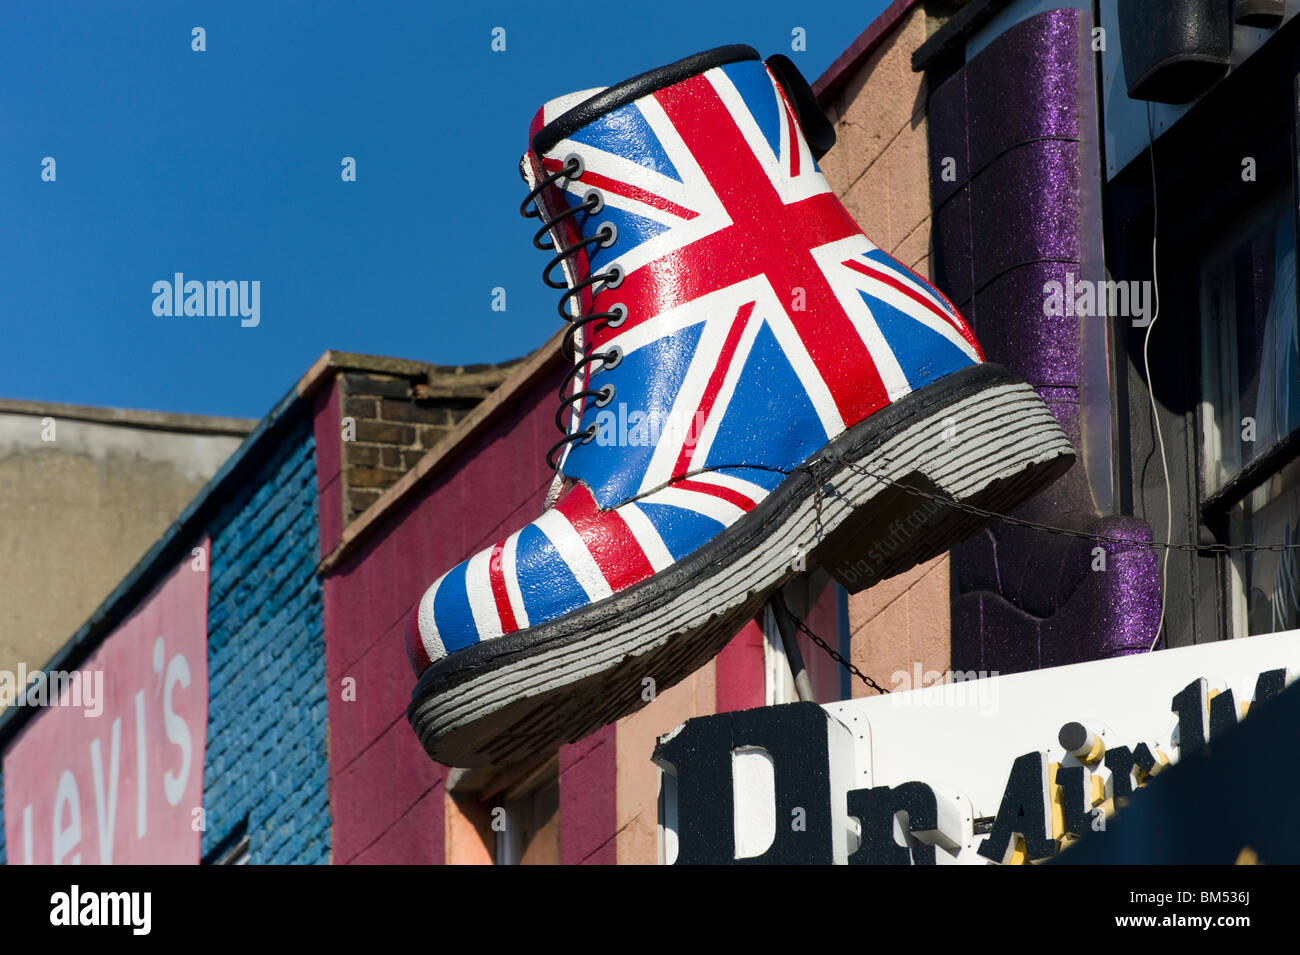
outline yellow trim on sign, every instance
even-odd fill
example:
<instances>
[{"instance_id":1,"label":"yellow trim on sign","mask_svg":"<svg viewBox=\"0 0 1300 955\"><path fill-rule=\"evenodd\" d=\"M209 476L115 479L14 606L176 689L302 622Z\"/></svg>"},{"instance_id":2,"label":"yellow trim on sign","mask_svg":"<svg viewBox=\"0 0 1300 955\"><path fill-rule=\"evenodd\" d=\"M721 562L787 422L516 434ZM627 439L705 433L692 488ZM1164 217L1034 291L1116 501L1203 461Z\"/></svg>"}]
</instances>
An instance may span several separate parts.
<instances>
[{"instance_id":1,"label":"yellow trim on sign","mask_svg":"<svg viewBox=\"0 0 1300 955\"><path fill-rule=\"evenodd\" d=\"M1013 846L1008 865L1026 865L1029 861L1026 844L1022 836L1016 834L1013 838Z\"/></svg>"},{"instance_id":2,"label":"yellow trim on sign","mask_svg":"<svg viewBox=\"0 0 1300 955\"><path fill-rule=\"evenodd\" d=\"M1065 832L1063 800L1064 798L1063 787L1056 782L1057 773L1062 764L1053 762L1048 764L1047 787L1049 796L1051 823L1051 836L1058 841Z\"/></svg>"}]
</instances>

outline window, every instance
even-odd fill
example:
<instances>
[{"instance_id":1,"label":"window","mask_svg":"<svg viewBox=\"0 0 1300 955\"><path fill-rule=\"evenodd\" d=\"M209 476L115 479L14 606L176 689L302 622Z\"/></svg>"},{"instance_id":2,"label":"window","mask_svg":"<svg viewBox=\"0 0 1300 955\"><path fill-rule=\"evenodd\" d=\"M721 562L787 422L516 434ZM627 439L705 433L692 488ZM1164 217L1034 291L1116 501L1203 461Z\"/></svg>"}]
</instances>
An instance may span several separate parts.
<instances>
[{"instance_id":1,"label":"window","mask_svg":"<svg viewBox=\"0 0 1300 955\"><path fill-rule=\"evenodd\" d=\"M846 658L850 657L847 592L819 567L784 586L783 593L790 612ZM798 697L781 633L770 604L758 616L763 636L765 706L796 702ZM829 702L852 698L850 673L802 633L796 639L817 702Z\"/></svg>"},{"instance_id":2,"label":"window","mask_svg":"<svg viewBox=\"0 0 1300 955\"><path fill-rule=\"evenodd\" d=\"M1289 188L1275 192L1268 201L1230 227L1200 263L1202 476L1205 497L1223 514L1221 539L1232 545L1296 542L1300 535L1300 464L1294 460L1300 426L1300 364L1298 360L1295 213ZM1295 551L1232 554L1224 575L1229 635L1235 637L1293 628L1300 624Z\"/></svg>"},{"instance_id":3,"label":"window","mask_svg":"<svg viewBox=\"0 0 1300 955\"><path fill-rule=\"evenodd\" d=\"M505 826L496 832L495 863L506 865L552 865L560 863L559 840L559 785L557 760L551 759L540 769L509 789L504 796Z\"/></svg>"},{"instance_id":4,"label":"window","mask_svg":"<svg viewBox=\"0 0 1300 955\"><path fill-rule=\"evenodd\" d=\"M1297 578L1297 550L1271 551L1234 555L1230 563L1230 585L1232 637L1300 628L1300 582ZM1292 461L1286 467L1271 475L1229 512L1230 542L1300 544L1300 461Z\"/></svg>"},{"instance_id":5,"label":"window","mask_svg":"<svg viewBox=\"0 0 1300 955\"><path fill-rule=\"evenodd\" d=\"M762 628L764 639L765 705L769 706L793 702L798 700L790 665L781 634L772 608L769 604L764 609L762 616Z\"/></svg>"},{"instance_id":6,"label":"window","mask_svg":"<svg viewBox=\"0 0 1300 955\"><path fill-rule=\"evenodd\" d=\"M1241 474L1243 468L1266 455L1300 425L1300 378L1297 367L1296 278L1294 215L1286 194L1280 194L1263 209L1230 232L1202 265L1202 299L1206 469L1206 492L1213 493Z\"/></svg>"}]
</instances>

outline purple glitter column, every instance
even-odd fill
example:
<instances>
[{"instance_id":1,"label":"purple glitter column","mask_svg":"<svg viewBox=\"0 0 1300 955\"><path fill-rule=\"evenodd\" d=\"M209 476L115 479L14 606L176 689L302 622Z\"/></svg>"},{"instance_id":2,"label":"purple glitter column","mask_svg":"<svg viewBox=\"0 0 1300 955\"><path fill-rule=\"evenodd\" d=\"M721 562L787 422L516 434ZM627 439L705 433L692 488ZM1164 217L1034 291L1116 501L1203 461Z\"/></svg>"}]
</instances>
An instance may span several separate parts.
<instances>
[{"instance_id":1,"label":"purple glitter column","mask_svg":"<svg viewBox=\"0 0 1300 955\"><path fill-rule=\"evenodd\" d=\"M1065 287L1100 275L1100 178L1098 173L1094 59L1089 44L1091 17L1074 9L1059 9L1032 17L1006 30L930 96L927 112L932 164L933 230L936 278L974 326L989 360L1014 370L1037 388L1075 445L1081 461L1064 477L1021 508L1019 515L1101 536L1150 541L1150 527L1133 517L1100 516L1110 503L1107 394L1095 382L1105 374L1104 324L1104 317L1053 313L1046 306L1048 282ZM1159 565L1151 548L1108 544L997 524L953 549L952 649L954 668L1014 672L1145 651L1154 637L1159 613Z\"/></svg>"}]
</instances>

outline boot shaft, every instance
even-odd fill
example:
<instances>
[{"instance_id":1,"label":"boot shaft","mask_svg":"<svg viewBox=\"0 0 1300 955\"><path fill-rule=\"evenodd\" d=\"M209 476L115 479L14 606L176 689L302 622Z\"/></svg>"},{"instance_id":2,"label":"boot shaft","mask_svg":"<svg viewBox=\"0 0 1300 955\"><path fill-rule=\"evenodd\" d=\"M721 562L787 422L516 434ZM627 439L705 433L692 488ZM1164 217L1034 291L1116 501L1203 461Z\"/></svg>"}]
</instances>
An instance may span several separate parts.
<instances>
[{"instance_id":1,"label":"boot shaft","mask_svg":"<svg viewBox=\"0 0 1300 955\"><path fill-rule=\"evenodd\" d=\"M983 360L972 331L943 295L870 242L839 202L818 167L790 97L771 70L748 47L725 47L601 90L554 100L538 112L522 167L531 186L552 179L539 195L552 240L562 254L570 320L576 321L574 383L570 432L588 440L571 442L560 463L561 473L586 483L602 506L611 506L704 468L739 465L751 481L761 469L784 469L885 405L945 374Z\"/></svg>"}]
</instances>

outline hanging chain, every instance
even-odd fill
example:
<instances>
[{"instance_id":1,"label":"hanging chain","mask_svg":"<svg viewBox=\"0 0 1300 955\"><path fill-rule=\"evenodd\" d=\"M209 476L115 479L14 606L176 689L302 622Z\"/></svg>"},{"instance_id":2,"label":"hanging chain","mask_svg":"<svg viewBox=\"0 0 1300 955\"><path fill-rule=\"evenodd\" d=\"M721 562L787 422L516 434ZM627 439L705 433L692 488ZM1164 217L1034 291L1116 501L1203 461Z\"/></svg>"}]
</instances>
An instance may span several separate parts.
<instances>
[{"instance_id":1,"label":"hanging chain","mask_svg":"<svg viewBox=\"0 0 1300 955\"><path fill-rule=\"evenodd\" d=\"M861 670L849 660L845 658L828 643L815 633L801 620L786 608L782 602L779 611L774 603L773 612L783 612L797 630L805 635L835 661L868 686L880 694L885 694L890 692ZM822 538L822 510L824 502L824 483L814 475L816 530L816 539L819 543Z\"/></svg>"},{"instance_id":2,"label":"hanging chain","mask_svg":"<svg viewBox=\"0 0 1300 955\"><path fill-rule=\"evenodd\" d=\"M795 627L829 655L834 660L867 685L882 695L890 692L864 673L854 664L845 658L825 641L816 634L791 612L786 609L785 614Z\"/></svg>"}]
</instances>

